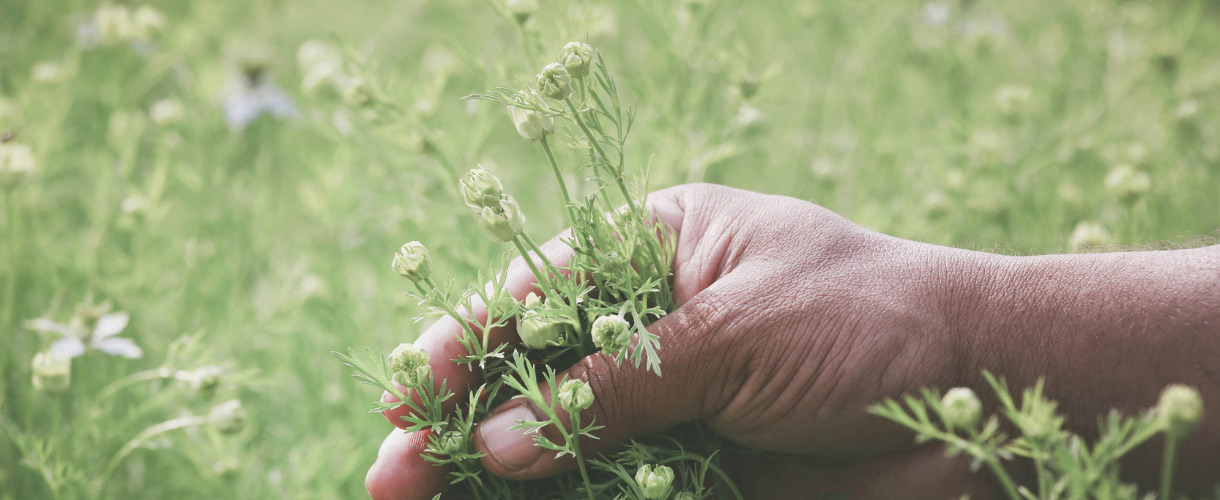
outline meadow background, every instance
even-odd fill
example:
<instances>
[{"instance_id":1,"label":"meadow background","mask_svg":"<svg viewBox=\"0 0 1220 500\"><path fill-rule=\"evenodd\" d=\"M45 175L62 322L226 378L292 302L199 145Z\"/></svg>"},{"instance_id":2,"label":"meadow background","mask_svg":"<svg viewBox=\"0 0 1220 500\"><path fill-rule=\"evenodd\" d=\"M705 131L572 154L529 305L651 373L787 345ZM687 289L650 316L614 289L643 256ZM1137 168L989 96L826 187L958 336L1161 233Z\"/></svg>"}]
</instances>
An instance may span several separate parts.
<instances>
[{"instance_id":1,"label":"meadow background","mask_svg":"<svg viewBox=\"0 0 1220 500\"><path fill-rule=\"evenodd\" d=\"M63 0L0 0L0 134L7 134L0 156L0 498L363 498L363 476L389 426L366 411L376 392L355 384L329 351L364 345L384 350L417 336L416 309L388 262L400 244L418 238L431 248L439 273L464 282L507 249L486 240L456 195L457 174L482 163L499 175L529 215L530 232L549 235L563 223L542 152L520 141L502 106L459 100L465 95L532 76L570 40L586 40L601 51L623 94L639 106L627 164L650 169L650 188L707 181L812 200L877 231L922 241L1007 253L1040 253L1185 242L1220 228L1220 5L1198 1L857 2L853 1L541 1L521 31L499 0L152 2L164 25L136 39L109 39L97 22L100 3ZM122 335L142 347L142 358L128 359L92 349L71 363L71 384L63 391L35 390L33 358L58 337L27 328L36 317L67 324L84 301L108 302L131 317ZM297 51L310 39L348 47L349 71L364 78L382 103L354 109L338 87L305 88ZM156 435L112 467L113 457L145 429L196 414L236 397L249 416L235 435L206 424ZM214 392L191 381L210 367L220 374ZM560 148L560 162L576 170L580 152ZM261 81L252 95L246 74L259 67Z\"/></svg>"}]
</instances>

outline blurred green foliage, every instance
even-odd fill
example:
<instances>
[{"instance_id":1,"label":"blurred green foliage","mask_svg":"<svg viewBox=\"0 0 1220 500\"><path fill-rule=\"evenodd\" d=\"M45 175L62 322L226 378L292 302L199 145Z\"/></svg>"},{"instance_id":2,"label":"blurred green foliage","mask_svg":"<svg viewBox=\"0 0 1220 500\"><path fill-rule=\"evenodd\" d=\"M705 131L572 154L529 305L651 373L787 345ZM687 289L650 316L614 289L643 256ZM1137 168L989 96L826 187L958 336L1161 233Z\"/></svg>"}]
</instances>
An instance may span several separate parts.
<instances>
[{"instance_id":1,"label":"blurred green foliage","mask_svg":"<svg viewBox=\"0 0 1220 500\"><path fill-rule=\"evenodd\" d=\"M363 474L388 426L360 412L375 395L359 390L327 353L351 345L392 346L416 336L415 307L388 266L391 254L406 240L421 239L437 257L438 273L464 281L506 249L487 242L456 197L456 173L480 163L496 170L530 215L531 232L542 235L561 227L544 157L519 139L502 107L458 99L502 82L528 80L570 39L588 39L616 71L620 92L639 107L627 164L649 168L651 189L687 182L713 182L812 200L872 229L907 238L984 250L1022 253L1068 251L1072 232L1083 221L1103 230L1076 240L1136 245L1188 239L1220 228L1220 121L1220 11L1202 1L857 2L847 1L544 1L522 34L494 0L317 2L152 2L165 18L164 30L149 40L98 42L97 2L0 0L0 133L33 152L34 172L0 187L0 498L335 498L363 496ZM132 315L126 332L146 353L136 361L90 352L72 362L72 385L62 393L36 392L31 383L32 358L52 341L22 326L37 316L66 321L88 294ZM403 112L395 122L345 107L337 91L303 92L296 51L306 40L341 41L374 87ZM145 428L186 415L201 415L231 396L243 400L250 420L235 437L204 426L159 435L106 474L111 458ZM262 88L293 102L279 117L266 113L242 128L226 122L226 106L254 63ZM211 365L224 367L220 395L209 397L154 369L188 370ZM152 369L154 378L107 392L122 377ZM181 114L149 111L167 98L181 103Z\"/></svg>"}]
</instances>

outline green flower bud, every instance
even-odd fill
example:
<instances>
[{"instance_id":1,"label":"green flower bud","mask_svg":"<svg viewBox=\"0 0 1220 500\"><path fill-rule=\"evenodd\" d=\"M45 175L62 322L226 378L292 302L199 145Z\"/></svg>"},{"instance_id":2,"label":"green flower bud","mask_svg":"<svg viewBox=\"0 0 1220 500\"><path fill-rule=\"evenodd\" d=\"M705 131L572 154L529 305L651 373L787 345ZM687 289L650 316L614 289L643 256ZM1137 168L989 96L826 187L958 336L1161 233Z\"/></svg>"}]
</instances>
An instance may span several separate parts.
<instances>
[{"instance_id":1,"label":"green flower bud","mask_svg":"<svg viewBox=\"0 0 1220 500\"><path fill-rule=\"evenodd\" d=\"M562 100L566 98L570 95L570 76L563 64L557 63L549 63L537 77L536 90L543 95L558 100Z\"/></svg>"},{"instance_id":2,"label":"green flower bud","mask_svg":"<svg viewBox=\"0 0 1220 500\"><path fill-rule=\"evenodd\" d=\"M970 388L959 387L948 390L941 400L942 413L946 423L951 428L972 429L981 421L982 407L980 400Z\"/></svg>"},{"instance_id":3,"label":"green flower bud","mask_svg":"<svg viewBox=\"0 0 1220 500\"><path fill-rule=\"evenodd\" d=\"M400 343L391 353L388 359L391 371L395 372L413 370L422 366L428 366L430 360L430 356L427 352L411 343Z\"/></svg>"},{"instance_id":4,"label":"green flower bud","mask_svg":"<svg viewBox=\"0 0 1220 500\"><path fill-rule=\"evenodd\" d=\"M537 12L538 5L536 0L505 0L505 7L509 13L519 25L523 25Z\"/></svg>"},{"instance_id":5,"label":"green flower bud","mask_svg":"<svg viewBox=\"0 0 1220 500\"><path fill-rule=\"evenodd\" d=\"M573 77L578 78L582 78L588 75L593 57L593 48L588 44L574 41L568 43L562 48L559 59L569 74Z\"/></svg>"},{"instance_id":6,"label":"green flower bud","mask_svg":"<svg viewBox=\"0 0 1220 500\"><path fill-rule=\"evenodd\" d=\"M513 240L517 234L522 232L525 220L525 216L513 198L505 194L499 201L498 206L485 206L477 215L479 227L493 240L499 242L508 242Z\"/></svg>"},{"instance_id":7,"label":"green flower bud","mask_svg":"<svg viewBox=\"0 0 1220 500\"><path fill-rule=\"evenodd\" d=\"M503 186L500 180L480 165L479 168L470 170L460 181L460 189L464 202L469 206L476 209L480 209L484 207L497 205L503 194Z\"/></svg>"},{"instance_id":8,"label":"green flower bud","mask_svg":"<svg viewBox=\"0 0 1220 500\"><path fill-rule=\"evenodd\" d=\"M219 386L221 381L222 370L219 366L210 365L189 371L180 371L175 374L176 378L187 383L192 391L204 398L209 398L214 395Z\"/></svg>"},{"instance_id":9,"label":"green flower bud","mask_svg":"<svg viewBox=\"0 0 1220 500\"><path fill-rule=\"evenodd\" d=\"M418 282L428 279L432 272L432 264L427 250L419 241L412 241L402 246L392 259L392 269L401 276L413 282Z\"/></svg>"},{"instance_id":10,"label":"green flower bud","mask_svg":"<svg viewBox=\"0 0 1220 500\"><path fill-rule=\"evenodd\" d=\"M649 500L661 500L667 495L671 487L674 476L672 469L666 466L662 466L644 465L636 472L635 479L640 488L644 499Z\"/></svg>"},{"instance_id":11,"label":"green flower bud","mask_svg":"<svg viewBox=\"0 0 1220 500\"><path fill-rule=\"evenodd\" d=\"M584 381L576 379L569 379L562 383L559 388L558 397L561 407L566 411L570 413L580 412L590 407L594 400L594 395L591 388Z\"/></svg>"},{"instance_id":12,"label":"green flower bud","mask_svg":"<svg viewBox=\"0 0 1220 500\"><path fill-rule=\"evenodd\" d=\"M446 455L454 455L461 452L465 449L467 438L461 432L454 430L450 430L441 434L439 438L439 451Z\"/></svg>"},{"instance_id":13,"label":"green flower bud","mask_svg":"<svg viewBox=\"0 0 1220 500\"><path fill-rule=\"evenodd\" d=\"M629 323L620 315L608 315L597 318L592 324L591 333L593 343L604 351L610 353L615 353L626 347L630 340L632 333Z\"/></svg>"},{"instance_id":14,"label":"green flower bud","mask_svg":"<svg viewBox=\"0 0 1220 500\"><path fill-rule=\"evenodd\" d=\"M70 384L71 360L50 351L37 353L34 357L32 369L33 375L32 382L36 390L50 392L59 392L67 389Z\"/></svg>"},{"instance_id":15,"label":"green flower bud","mask_svg":"<svg viewBox=\"0 0 1220 500\"><path fill-rule=\"evenodd\" d=\"M214 427L220 432L224 434L233 434L241 431L245 424L247 419L247 415L239 399L234 399L218 405L212 409L209 415L209 419Z\"/></svg>"},{"instance_id":16,"label":"green flower bud","mask_svg":"<svg viewBox=\"0 0 1220 500\"><path fill-rule=\"evenodd\" d=\"M537 111L509 105L507 107L509 115L517 131L525 141L531 143L542 139L548 134L554 133L554 117L546 116Z\"/></svg>"},{"instance_id":17,"label":"green flower bud","mask_svg":"<svg viewBox=\"0 0 1220 500\"><path fill-rule=\"evenodd\" d=\"M535 294L531 292L524 302L525 309L517 327L518 332L523 344L532 349L541 349L552 343L558 343L569 327L569 322L552 315L540 314L539 310L545 308L541 299Z\"/></svg>"},{"instance_id":18,"label":"green flower bud","mask_svg":"<svg viewBox=\"0 0 1220 500\"><path fill-rule=\"evenodd\" d=\"M408 370L395 372L391 379L399 384L409 389L417 387L421 385L426 381L428 376L431 372L430 365L424 365Z\"/></svg>"},{"instance_id":19,"label":"green flower bud","mask_svg":"<svg viewBox=\"0 0 1220 500\"><path fill-rule=\"evenodd\" d=\"M1165 431L1170 437L1176 439L1184 437L1193 432L1203 415L1203 402L1199 392L1195 388L1183 385L1176 384L1166 387L1162 392L1156 410L1158 420Z\"/></svg>"},{"instance_id":20,"label":"green flower bud","mask_svg":"<svg viewBox=\"0 0 1220 500\"><path fill-rule=\"evenodd\" d=\"M135 39L143 41L150 41L158 37L164 31L166 24L166 19L163 13L153 7L146 5L142 5L136 9L132 21L131 34Z\"/></svg>"}]
</instances>

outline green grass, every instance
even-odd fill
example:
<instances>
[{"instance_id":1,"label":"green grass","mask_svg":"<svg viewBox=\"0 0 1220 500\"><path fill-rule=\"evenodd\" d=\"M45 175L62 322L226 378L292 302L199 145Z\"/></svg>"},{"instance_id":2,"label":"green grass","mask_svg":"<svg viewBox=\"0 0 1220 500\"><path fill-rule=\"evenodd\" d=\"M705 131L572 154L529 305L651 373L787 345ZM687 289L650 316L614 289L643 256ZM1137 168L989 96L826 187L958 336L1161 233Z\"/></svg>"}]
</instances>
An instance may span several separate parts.
<instances>
[{"instance_id":1,"label":"green grass","mask_svg":"<svg viewBox=\"0 0 1220 500\"><path fill-rule=\"evenodd\" d=\"M417 336L416 308L387 264L400 244L418 238L436 255L438 274L464 281L507 248L488 243L456 196L456 174L481 163L495 170L524 207L533 235L550 234L563 223L544 156L520 140L501 106L458 100L504 81L529 80L568 40L588 38L615 70L621 93L639 107L627 164L650 167L650 188L702 180L812 200L870 228L905 238L994 251L1028 253L1068 251L1068 237L1080 221L1100 221L1119 245L1143 245L1188 239L1220 228L1220 124L1211 119L1220 109L1220 11L1205 2L1035 1L998 5L946 2L947 22L930 25L927 4L916 2L685 2L544 2L526 37L539 60L529 61L515 26L483 1L325 2L156 2L167 18L166 32L148 49L125 44L82 50L75 30L98 6L87 2L0 0L0 128L34 151L35 175L0 191L0 419L0 498L338 498L363 496L363 476L389 426L363 411L375 394L353 383L328 351L363 345L389 347ZM48 342L22 324L41 315L65 322L88 293L132 315L125 334L145 349L144 359L128 360L91 352L73 362L71 387L62 394L34 391L30 361ZM367 75L408 117L386 124L347 109L335 93L302 94L294 54L304 41L335 36L367 61ZM292 98L301 116L286 120L264 117L241 131L227 128L219 100L239 59L257 49L271 59L274 82ZM145 428L187 414L200 414L231 397L240 397L250 415L245 431L230 437L206 427L166 433L103 476L111 457ZM140 383L103 398L103 389L122 376L159 367L190 369L210 363L226 367L219 395L205 400L172 380ZM1103 185L1108 171L1128 163L1151 178L1149 191L1122 201ZM182 101L186 117L173 125L154 125L146 110L166 97ZM1028 105L1014 116L1002 113L995 94L1005 85L1029 89ZM54 82L32 81L33 66L43 61L59 61L63 74ZM172 344L185 335L195 341L166 362ZM144 199L144 209L124 214L127 199ZM333 125L336 115L352 125L346 134ZM571 164L578 153L559 147Z\"/></svg>"}]
</instances>

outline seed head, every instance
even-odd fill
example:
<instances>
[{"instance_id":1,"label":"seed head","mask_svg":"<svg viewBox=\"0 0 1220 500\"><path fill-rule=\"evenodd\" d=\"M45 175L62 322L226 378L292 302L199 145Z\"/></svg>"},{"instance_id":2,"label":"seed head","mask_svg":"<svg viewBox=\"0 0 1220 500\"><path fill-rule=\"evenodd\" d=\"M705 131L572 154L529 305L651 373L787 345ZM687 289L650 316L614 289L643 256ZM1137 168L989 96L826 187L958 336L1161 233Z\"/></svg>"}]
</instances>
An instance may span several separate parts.
<instances>
[{"instance_id":1,"label":"seed head","mask_svg":"<svg viewBox=\"0 0 1220 500\"><path fill-rule=\"evenodd\" d=\"M427 352L411 343L400 343L391 353L388 359L390 366L391 372L411 371L423 366L429 366L430 357Z\"/></svg>"},{"instance_id":2,"label":"seed head","mask_svg":"<svg viewBox=\"0 0 1220 500\"><path fill-rule=\"evenodd\" d=\"M1158 420L1167 434L1174 439L1182 438L1193 432L1203 415L1203 402L1199 392L1195 388L1183 385L1176 384L1166 387L1162 392L1156 410Z\"/></svg>"},{"instance_id":3,"label":"seed head","mask_svg":"<svg viewBox=\"0 0 1220 500\"><path fill-rule=\"evenodd\" d=\"M559 388L558 396L561 407L566 411L570 413L574 413L582 411L590 407L594 400L594 395L591 388L584 381L576 379L569 379L562 383Z\"/></svg>"},{"instance_id":4,"label":"seed head","mask_svg":"<svg viewBox=\"0 0 1220 500\"><path fill-rule=\"evenodd\" d=\"M592 324L591 333L593 343L607 353L616 353L628 345L632 334L629 323L620 315L608 315L597 318Z\"/></svg>"},{"instance_id":5,"label":"seed head","mask_svg":"<svg viewBox=\"0 0 1220 500\"><path fill-rule=\"evenodd\" d=\"M500 180L480 165L479 168L470 170L460 181L460 189L464 202L472 208L480 210L484 207L497 205L503 194L503 186Z\"/></svg>"},{"instance_id":6,"label":"seed head","mask_svg":"<svg viewBox=\"0 0 1220 500\"><path fill-rule=\"evenodd\" d=\"M513 240L515 236L523 231L525 216L516 202L510 195L503 195L497 204L493 206L484 206L477 214L478 224L488 237L497 242L508 242Z\"/></svg>"},{"instance_id":7,"label":"seed head","mask_svg":"<svg viewBox=\"0 0 1220 500\"><path fill-rule=\"evenodd\" d=\"M424 365L408 370L395 372L391 379L399 384L407 388L413 388L418 387L424 383L431 372L430 365Z\"/></svg>"},{"instance_id":8,"label":"seed head","mask_svg":"<svg viewBox=\"0 0 1220 500\"><path fill-rule=\"evenodd\" d=\"M505 0L505 7L509 13L519 25L523 25L537 12L538 5L536 0Z\"/></svg>"},{"instance_id":9,"label":"seed head","mask_svg":"<svg viewBox=\"0 0 1220 500\"><path fill-rule=\"evenodd\" d=\"M549 63L537 77L536 90L543 95L558 100L562 100L566 98L570 95L570 76L563 64L557 63Z\"/></svg>"},{"instance_id":10,"label":"seed head","mask_svg":"<svg viewBox=\"0 0 1220 500\"><path fill-rule=\"evenodd\" d=\"M419 241L413 241L403 245L392 259L392 269L401 276L413 282L419 282L428 279L432 272L432 264L427 250Z\"/></svg>"},{"instance_id":11,"label":"seed head","mask_svg":"<svg viewBox=\"0 0 1220 500\"><path fill-rule=\"evenodd\" d=\"M506 107L516 129L525 141L531 143L537 141L554 132L554 119L535 110L510 105ZM519 92L513 99L524 104L529 102L523 92Z\"/></svg>"},{"instance_id":12,"label":"seed head","mask_svg":"<svg viewBox=\"0 0 1220 500\"><path fill-rule=\"evenodd\" d=\"M245 424L247 419L247 415L239 399L234 399L216 406L210 412L209 419L214 427L220 432L224 434L233 434L241 431Z\"/></svg>"},{"instance_id":13,"label":"seed head","mask_svg":"<svg viewBox=\"0 0 1220 500\"><path fill-rule=\"evenodd\" d=\"M649 500L661 500L667 495L671 487L674 476L672 469L666 466L662 466L644 465L636 472L635 479L640 488L644 499Z\"/></svg>"},{"instance_id":14,"label":"seed head","mask_svg":"<svg viewBox=\"0 0 1220 500\"><path fill-rule=\"evenodd\" d=\"M947 425L952 428L970 429L976 427L981 418L982 408L980 400L971 389L963 387L950 389L942 398L941 405L944 419Z\"/></svg>"},{"instance_id":15,"label":"seed head","mask_svg":"<svg viewBox=\"0 0 1220 500\"><path fill-rule=\"evenodd\" d=\"M594 52L592 47L588 44L574 41L568 43L562 48L559 59L569 74L575 78L582 78L588 75Z\"/></svg>"},{"instance_id":16,"label":"seed head","mask_svg":"<svg viewBox=\"0 0 1220 500\"><path fill-rule=\"evenodd\" d=\"M65 390L70 384L71 360L49 351L39 353L34 356L32 369L33 375L32 382L36 390L50 392L59 392Z\"/></svg>"}]
</instances>

